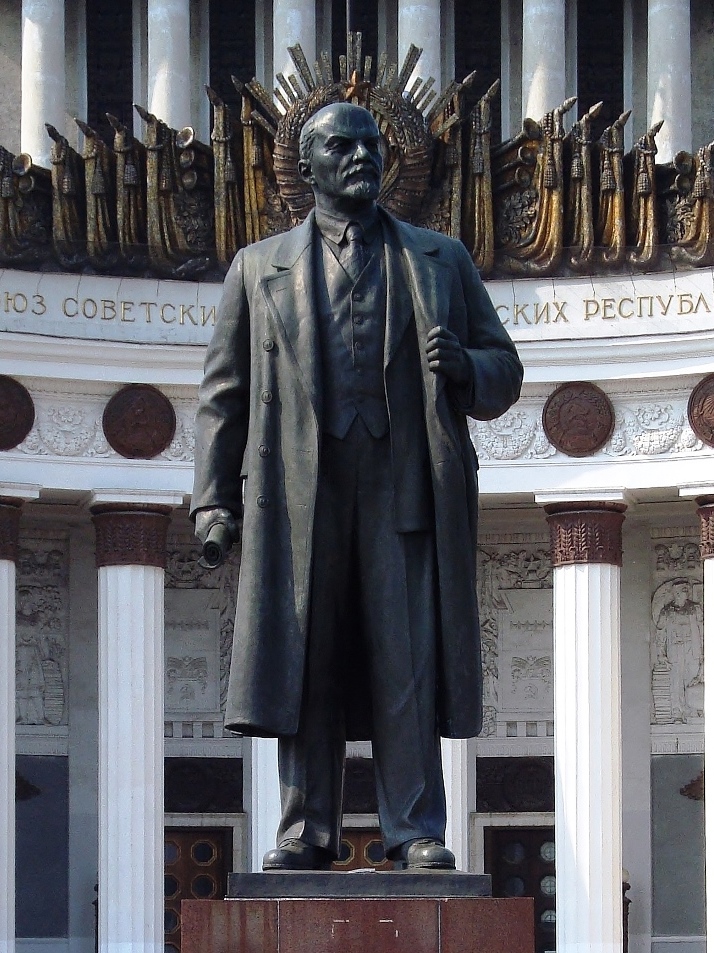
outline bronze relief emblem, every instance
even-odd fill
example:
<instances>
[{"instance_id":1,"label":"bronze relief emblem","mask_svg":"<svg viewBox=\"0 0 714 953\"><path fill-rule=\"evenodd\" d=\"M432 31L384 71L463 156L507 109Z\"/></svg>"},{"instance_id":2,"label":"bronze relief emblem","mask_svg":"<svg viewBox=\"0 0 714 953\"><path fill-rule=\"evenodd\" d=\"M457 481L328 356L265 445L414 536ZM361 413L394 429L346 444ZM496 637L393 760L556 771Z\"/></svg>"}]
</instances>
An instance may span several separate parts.
<instances>
[{"instance_id":1,"label":"bronze relief emblem","mask_svg":"<svg viewBox=\"0 0 714 953\"><path fill-rule=\"evenodd\" d=\"M590 382L568 382L557 388L549 397L544 407L542 417L543 428L550 443L559 451L569 456L580 457L592 455L603 447L611 437L615 422L615 414L610 400L600 388Z\"/></svg>"},{"instance_id":2,"label":"bronze relief emblem","mask_svg":"<svg viewBox=\"0 0 714 953\"><path fill-rule=\"evenodd\" d=\"M103 431L110 446L119 454L130 459L151 459L167 449L174 437L176 426L175 412L168 398L155 387L145 384L129 384L113 395L106 405L102 420Z\"/></svg>"},{"instance_id":3,"label":"bronze relief emblem","mask_svg":"<svg viewBox=\"0 0 714 953\"><path fill-rule=\"evenodd\" d=\"M710 374L699 382L693 390L688 403L688 417L690 425L694 433L701 441L709 446L714 448L714 374Z\"/></svg>"},{"instance_id":4,"label":"bronze relief emblem","mask_svg":"<svg viewBox=\"0 0 714 953\"><path fill-rule=\"evenodd\" d=\"M35 415L33 400L26 388L12 377L0 375L0 450L10 450L19 445L27 436L31 430L34 423Z\"/></svg>"}]
</instances>

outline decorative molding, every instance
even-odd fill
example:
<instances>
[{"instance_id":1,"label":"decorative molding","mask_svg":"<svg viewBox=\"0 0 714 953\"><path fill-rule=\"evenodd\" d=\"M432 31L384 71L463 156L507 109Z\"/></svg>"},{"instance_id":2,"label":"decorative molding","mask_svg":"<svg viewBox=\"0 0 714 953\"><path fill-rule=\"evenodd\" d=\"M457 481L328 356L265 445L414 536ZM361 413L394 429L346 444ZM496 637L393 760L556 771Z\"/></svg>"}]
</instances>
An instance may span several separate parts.
<instances>
[{"instance_id":1,"label":"decorative molding","mask_svg":"<svg viewBox=\"0 0 714 953\"><path fill-rule=\"evenodd\" d=\"M548 398L542 412L543 429L550 443L567 456L574 457L590 456L603 448L612 435L615 423L615 414L611 401L600 388L590 382L573 382L560 385Z\"/></svg>"},{"instance_id":2,"label":"decorative molding","mask_svg":"<svg viewBox=\"0 0 714 953\"><path fill-rule=\"evenodd\" d=\"M681 390L672 392L660 382L660 391L609 396L614 410L614 424L608 439L589 455L605 459L619 459L688 456L692 454L708 453L709 449L693 431L687 417L687 398ZM471 436L481 461L516 461L565 460L583 455L568 452L567 446L552 445L560 440L555 432L553 443L549 441L544 425L543 397L526 396L502 416L492 421L469 421Z\"/></svg>"},{"instance_id":3,"label":"decorative molding","mask_svg":"<svg viewBox=\"0 0 714 953\"><path fill-rule=\"evenodd\" d=\"M622 566L622 527L626 505L621 503L565 504L560 503L546 505L547 520L551 531L551 555L554 568L572 564L596 563Z\"/></svg>"},{"instance_id":4,"label":"decorative molding","mask_svg":"<svg viewBox=\"0 0 714 953\"><path fill-rule=\"evenodd\" d=\"M163 452L171 445L176 431L176 415L169 399L154 386L146 384L129 384L113 395L105 407L102 419L102 429L109 444L120 455L130 459L151 459Z\"/></svg>"},{"instance_id":5,"label":"decorative molding","mask_svg":"<svg viewBox=\"0 0 714 953\"><path fill-rule=\"evenodd\" d=\"M31 431L35 418L35 411L32 398L28 390L19 382L12 377L0 375L0 452L12 449L21 443Z\"/></svg>"},{"instance_id":6,"label":"decorative molding","mask_svg":"<svg viewBox=\"0 0 714 953\"><path fill-rule=\"evenodd\" d=\"M687 412L690 425L693 431L699 439L710 447L714 447L714 374L710 374L698 383L692 392L688 403Z\"/></svg>"},{"instance_id":7,"label":"decorative molding","mask_svg":"<svg viewBox=\"0 0 714 953\"><path fill-rule=\"evenodd\" d=\"M153 566L164 569L166 564L166 540L171 508L162 506L142 507L137 505L129 509L124 504L103 504L92 507L92 516L96 531L96 568L114 565L134 565Z\"/></svg>"},{"instance_id":8,"label":"decorative molding","mask_svg":"<svg viewBox=\"0 0 714 953\"><path fill-rule=\"evenodd\" d=\"M19 526L21 513L22 501L8 498L0 498L0 560L17 561Z\"/></svg>"}]
</instances>

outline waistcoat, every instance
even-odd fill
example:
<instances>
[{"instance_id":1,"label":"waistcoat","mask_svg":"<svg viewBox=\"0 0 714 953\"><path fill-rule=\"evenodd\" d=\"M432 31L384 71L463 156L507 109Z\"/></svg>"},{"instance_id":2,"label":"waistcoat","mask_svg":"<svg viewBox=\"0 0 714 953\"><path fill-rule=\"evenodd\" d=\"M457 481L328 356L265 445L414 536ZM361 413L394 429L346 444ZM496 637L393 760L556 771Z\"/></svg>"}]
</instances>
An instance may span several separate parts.
<instances>
[{"instance_id":1,"label":"waistcoat","mask_svg":"<svg viewBox=\"0 0 714 953\"><path fill-rule=\"evenodd\" d=\"M322 362L323 406L323 430L333 436L343 439L357 415L361 417L372 436L376 438L386 435L389 426L383 371L386 316L386 280L383 244L380 240L370 247L375 250L356 282L352 281L323 239L322 254L316 256L316 290Z\"/></svg>"}]
</instances>

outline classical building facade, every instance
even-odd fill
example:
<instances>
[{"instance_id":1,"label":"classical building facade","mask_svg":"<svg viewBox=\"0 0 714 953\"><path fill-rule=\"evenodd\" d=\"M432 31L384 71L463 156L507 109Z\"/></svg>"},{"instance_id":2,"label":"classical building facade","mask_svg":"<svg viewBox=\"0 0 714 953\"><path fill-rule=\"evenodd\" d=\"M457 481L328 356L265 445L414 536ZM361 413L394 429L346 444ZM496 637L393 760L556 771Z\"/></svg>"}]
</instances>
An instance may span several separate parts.
<instances>
[{"instance_id":1,"label":"classical building facade","mask_svg":"<svg viewBox=\"0 0 714 953\"><path fill-rule=\"evenodd\" d=\"M192 471L194 406L224 270L237 247L301 220L307 208L291 174L299 118L326 97L351 98L371 107L380 121L391 178L383 200L398 213L464 239L527 367L522 399L504 418L471 426L480 461L482 511L478 577L483 635L485 727L480 738L443 744L451 845L462 868L492 873L495 894L535 896L537 951L612 951L622 946L624 921L633 953L703 953L706 943L704 778L705 724L714 678L703 649L714 624L714 193L710 142L714 137L714 11L706 0L419 0L132 0L0 0L0 486L0 712L0 953L75 953L180 950L180 898L220 896L227 870L256 869L275 834L278 802L275 742L228 737L222 726L239 557L213 572L201 571L187 511ZM368 744L349 749L343 868L381 865Z\"/></svg>"}]
</instances>

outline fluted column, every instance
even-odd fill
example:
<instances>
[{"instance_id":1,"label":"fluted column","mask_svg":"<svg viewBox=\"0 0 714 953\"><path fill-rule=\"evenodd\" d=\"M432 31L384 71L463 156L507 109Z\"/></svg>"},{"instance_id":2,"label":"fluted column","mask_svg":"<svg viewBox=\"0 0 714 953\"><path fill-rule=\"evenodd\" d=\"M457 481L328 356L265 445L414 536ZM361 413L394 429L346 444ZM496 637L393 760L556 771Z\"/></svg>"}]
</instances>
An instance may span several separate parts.
<instances>
[{"instance_id":1,"label":"fluted column","mask_svg":"<svg viewBox=\"0 0 714 953\"><path fill-rule=\"evenodd\" d=\"M555 708L556 854L557 900L556 945L559 950L583 953L620 953L622 946L622 838L620 672L620 576L624 504L604 502L553 503L545 507L550 528L553 567Z\"/></svg>"},{"instance_id":2,"label":"fluted column","mask_svg":"<svg viewBox=\"0 0 714 953\"><path fill-rule=\"evenodd\" d=\"M714 494L696 498L700 520L701 545L704 573L704 714L705 740L704 744L705 764L705 784L707 777L707 766L714 764L714 684L714 652L708 650L714 643ZM705 800L705 812L706 923L708 937L714 938L714 809L707 809ZM707 944L711 948L712 941Z\"/></svg>"},{"instance_id":3,"label":"fluted column","mask_svg":"<svg viewBox=\"0 0 714 953\"><path fill-rule=\"evenodd\" d=\"M440 0L399 0L398 11L398 52L400 68L404 60L411 44L421 48L422 54L414 74L420 76L425 80L432 76L435 81L433 89L439 92L442 86L441 65L441 37L442 33Z\"/></svg>"},{"instance_id":4,"label":"fluted column","mask_svg":"<svg viewBox=\"0 0 714 953\"><path fill-rule=\"evenodd\" d=\"M64 0L22 0L21 127L21 151L29 153L37 164L49 168L51 142L44 127L48 121L63 132L65 123L65 57Z\"/></svg>"},{"instance_id":5,"label":"fluted column","mask_svg":"<svg viewBox=\"0 0 714 953\"><path fill-rule=\"evenodd\" d=\"M253 738L245 740L250 742L251 868L252 872L260 872L262 868L262 860L265 853L276 846L276 835L281 816L280 789L278 770L278 746L277 739L269 738Z\"/></svg>"},{"instance_id":6,"label":"fluted column","mask_svg":"<svg viewBox=\"0 0 714 953\"><path fill-rule=\"evenodd\" d=\"M191 123L190 94L191 90L190 73L190 0L148 0L148 85L149 111L172 127L178 129Z\"/></svg>"},{"instance_id":7,"label":"fluted column","mask_svg":"<svg viewBox=\"0 0 714 953\"><path fill-rule=\"evenodd\" d=\"M649 125L664 119L664 123L657 136L658 162L669 162L679 150L692 151L691 81L690 0L648 0L648 24L647 97Z\"/></svg>"},{"instance_id":8,"label":"fluted column","mask_svg":"<svg viewBox=\"0 0 714 953\"><path fill-rule=\"evenodd\" d=\"M13 953L15 946L15 585L16 573L15 568L21 501L0 497L0 953Z\"/></svg>"},{"instance_id":9,"label":"fluted column","mask_svg":"<svg viewBox=\"0 0 714 953\"><path fill-rule=\"evenodd\" d=\"M300 44L312 71L316 56L316 27L315 0L273 0L273 61L275 74L281 72L288 76L296 71L288 52L288 47Z\"/></svg>"},{"instance_id":10,"label":"fluted column","mask_svg":"<svg viewBox=\"0 0 714 953\"><path fill-rule=\"evenodd\" d=\"M99 641L99 948L102 953L163 953L163 771L164 666L163 649L166 536L172 506L181 502L181 495L147 496L141 505L95 493L92 510L96 533L96 559L98 570Z\"/></svg>"},{"instance_id":11,"label":"fluted column","mask_svg":"<svg viewBox=\"0 0 714 953\"><path fill-rule=\"evenodd\" d=\"M447 809L446 846L454 853L458 870L467 871L469 862L468 841L469 804L468 797L468 742L464 739L442 739L441 744L443 772Z\"/></svg>"},{"instance_id":12,"label":"fluted column","mask_svg":"<svg viewBox=\"0 0 714 953\"><path fill-rule=\"evenodd\" d=\"M523 116L538 120L547 112L560 105L566 98L565 78L566 74L565 17L565 0L523 0L522 94Z\"/></svg>"},{"instance_id":13,"label":"fluted column","mask_svg":"<svg viewBox=\"0 0 714 953\"><path fill-rule=\"evenodd\" d=\"M0 953L12 953L15 949L15 764L16 668L15 661L16 639L16 566L20 515L23 501L38 497L38 491L23 487L0 487Z\"/></svg>"}]
</instances>

